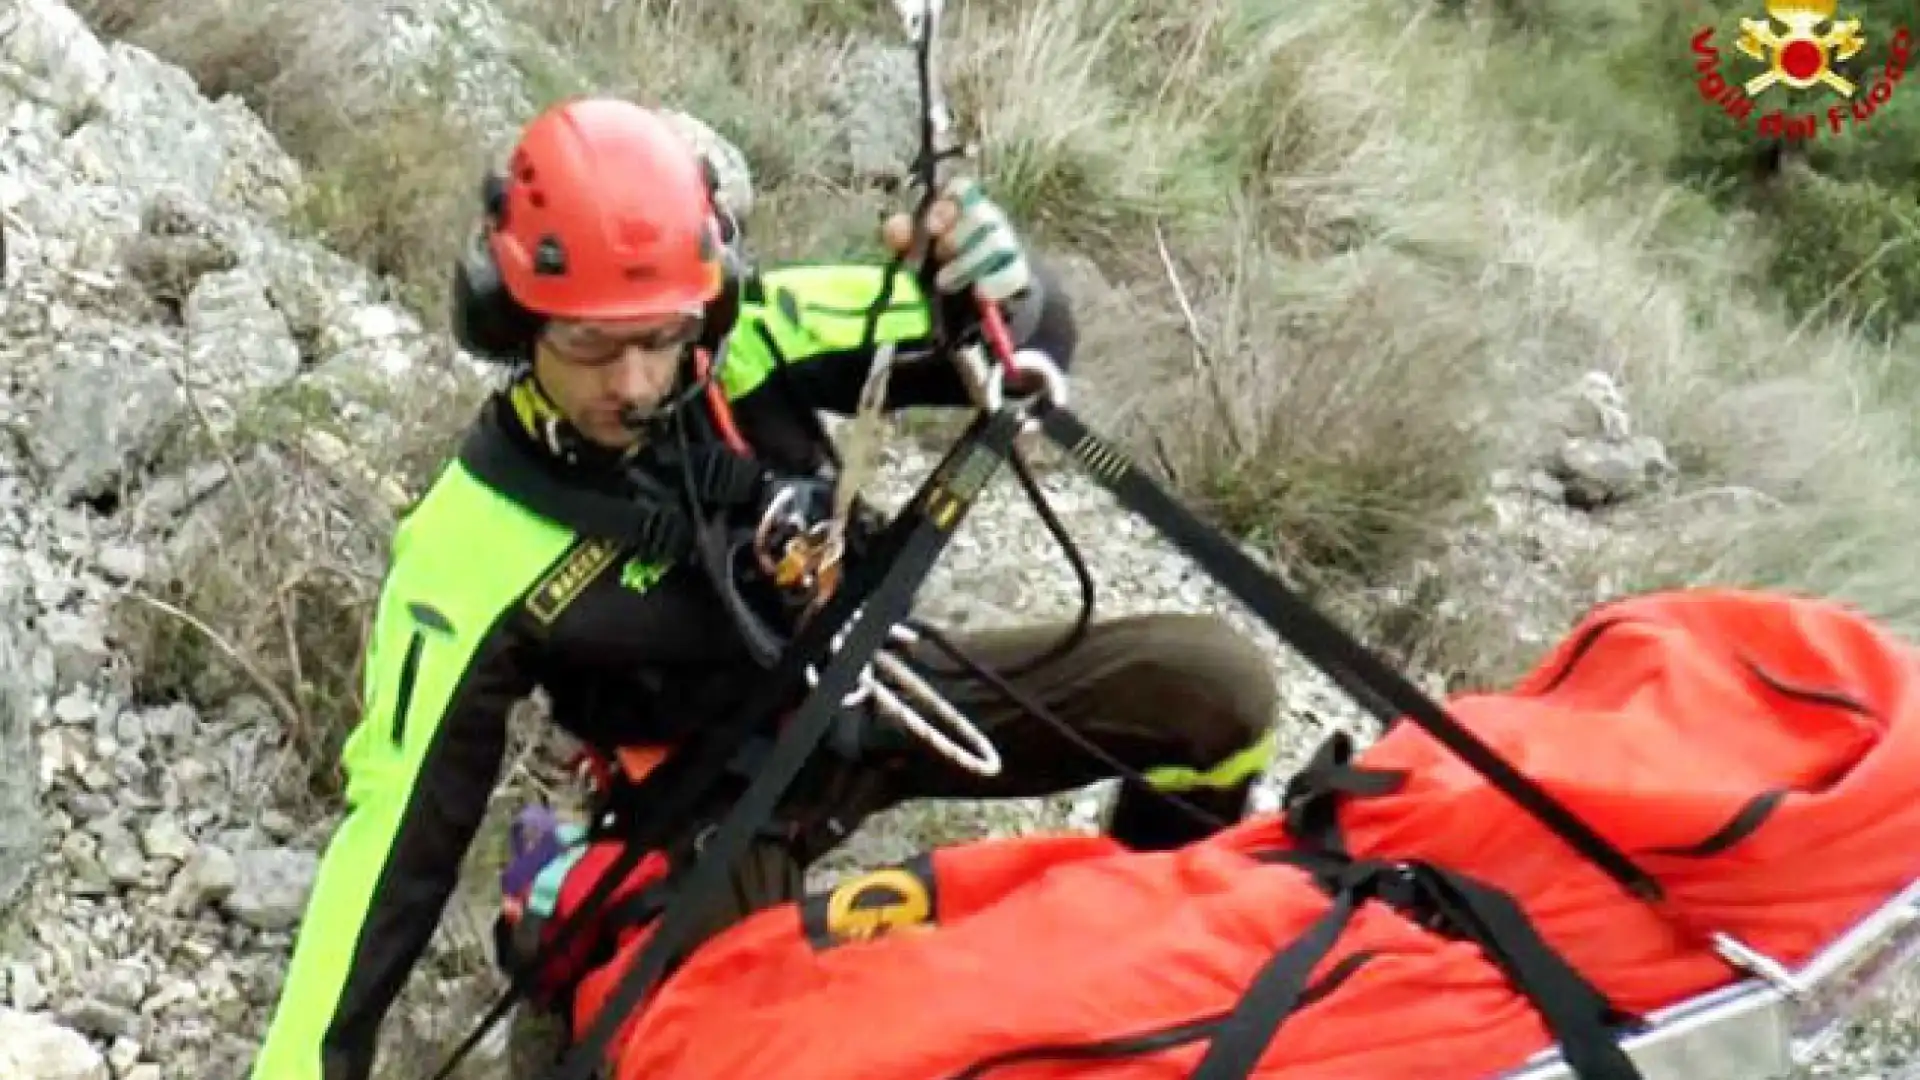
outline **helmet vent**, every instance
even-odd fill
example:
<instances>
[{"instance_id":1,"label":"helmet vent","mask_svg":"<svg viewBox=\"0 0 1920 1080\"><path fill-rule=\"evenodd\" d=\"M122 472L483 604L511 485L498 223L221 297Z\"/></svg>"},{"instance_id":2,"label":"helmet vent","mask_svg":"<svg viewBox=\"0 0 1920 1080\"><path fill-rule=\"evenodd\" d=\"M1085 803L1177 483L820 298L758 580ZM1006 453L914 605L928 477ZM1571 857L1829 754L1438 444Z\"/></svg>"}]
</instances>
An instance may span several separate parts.
<instances>
[{"instance_id":1,"label":"helmet vent","mask_svg":"<svg viewBox=\"0 0 1920 1080\"><path fill-rule=\"evenodd\" d=\"M564 250L558 239L550 234L540 240L536 249L533 270L538 274L559 276L566 273L566 259Z\"/></svg>"}]
</instances>

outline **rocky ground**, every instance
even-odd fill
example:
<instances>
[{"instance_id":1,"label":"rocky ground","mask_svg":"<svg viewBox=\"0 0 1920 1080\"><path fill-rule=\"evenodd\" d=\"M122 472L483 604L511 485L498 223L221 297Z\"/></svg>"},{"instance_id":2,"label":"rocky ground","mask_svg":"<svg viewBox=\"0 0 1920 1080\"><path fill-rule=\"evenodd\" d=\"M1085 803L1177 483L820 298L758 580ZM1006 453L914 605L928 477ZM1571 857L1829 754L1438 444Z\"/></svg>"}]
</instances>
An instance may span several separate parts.
<instances>
[{"instance_id":1,"label":"rocky ground","mask_svg":"<svg viewBox=\"0 0 1920 1080\"><path fill-rule=\"evenodd\" d=\"M458 398L480 377L358 267L297 236L285 223L302 175L256 118L232 98L208 102L182 73L139 49L97 38L55 0L17 0L0 10L0 215L6 239L0 298L0 696L0 964L0 1077L16 1080L164 1080L242 1076L271 1003L332 811L285 798L287 721L304 707L242 677L215 705L139 701L111 611L131 598L192 631L191 614L167 604L164 580L182 560L261 524L333 538L345 581L377 571L377 542L405 484L346 449L404 442L396 402ZM1564 566L1615 541L1586 508L1619 504L1672 473L1660 446L1635 436L1617 388L1599 377L1570 391L1565 440L1541 461L1518 461L1490 487L1484 518L1462 533L1444 577L1491 582L1509 602L1515 636L1531 647L1547 645L1602 581L1573 586ZM1048 469L1042 484L1095 573L1101 614L1157 609L1223 611L1271 651L1285 693L1283 770L1333 729L1368 730L1351 704L1165 544L1076 474ZM1078 592L1067 563L1009 478L981 505L926 592L926 610L956 626L1073 614ZM437 942L393 1036L445 1046L494 984L477 956L485 912L463 907ZM1032 825L1087 826L1098 791L1048 805L958 807L938 816L904 810L873 823L825 870L896 857L931 841ZM1828 1058L1818 1076L1886 1076L1913 1049L1913 1028L1886 1014ZM903 439L890 446L880 501L896 503L934 462L929 450ZM298 403L297 414L265 413L285 428L259 439L262 394ZM487 1044L475 1075L502 1075L498 1044ZM748 182L734 153L727 182L744 199Z\"/></svg>"}]
</instances>

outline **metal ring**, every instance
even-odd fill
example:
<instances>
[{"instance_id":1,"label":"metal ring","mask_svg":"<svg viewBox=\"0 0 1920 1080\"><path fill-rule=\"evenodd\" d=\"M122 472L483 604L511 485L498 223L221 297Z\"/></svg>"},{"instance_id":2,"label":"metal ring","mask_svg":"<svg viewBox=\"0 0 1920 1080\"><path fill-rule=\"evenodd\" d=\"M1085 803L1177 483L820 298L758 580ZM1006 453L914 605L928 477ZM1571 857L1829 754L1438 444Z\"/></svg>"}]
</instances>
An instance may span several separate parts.
<instances>
[{"instance_id":1,"label":"metal ring","mask_svg":"<svg viewBox=\"0 0 1920 1080\"><path fill-rule=\"evenodd\" d=\"M1058 407L1068 404L1069 384L1064 373L1051 357L1038 349L1024 348L1015 351L1007 364L993 364L987 375L985 390L986 409L996 412L1007 403L1005 384L1006 370L1010 366L1018 373L1040 375L1041 388L1016 400L1023 405L1045 399ZM1023 433L1038 429L1038 421L1029 419L1023 425Z\"/></svg>"},{"instance_id":2,"label":"metal ring","mask_svg":"<svg viewBox=\"0 0 1920 1080\"><path fill-rule=\"evenodd\" d=\"M857 688L841 699L842 706L853 707L871 698L877 711L891 718L944 757L964 769L985 776L996 776L1002 768L1002 758L990 737L908 665L904 659L887 651L884 644L860 673ZM929 708L960 741L943 732L885 683L880 674L890 677L905 693ZM921 636L909 626L897 623L887 629L892 644L910 646L918 642ZM837 654L851 626L851 621L833 639L829 648ZM810 687L817 687L820 673L810 664L803 671Z\"/></svg>"},{"instance_id":3,"label":"metal ring","mask_svg":"<svg viewBox=\"0 0 1920 1080\"><path fill-rule=\"evenodd\" d=\"M774 494L756 527L754 537L754 551L764 570L772 572L769 563L773 558L767 547L773 525L780 520L795 496L795 490L790 486L783 486Z\"/></svg>"}]
</instances>

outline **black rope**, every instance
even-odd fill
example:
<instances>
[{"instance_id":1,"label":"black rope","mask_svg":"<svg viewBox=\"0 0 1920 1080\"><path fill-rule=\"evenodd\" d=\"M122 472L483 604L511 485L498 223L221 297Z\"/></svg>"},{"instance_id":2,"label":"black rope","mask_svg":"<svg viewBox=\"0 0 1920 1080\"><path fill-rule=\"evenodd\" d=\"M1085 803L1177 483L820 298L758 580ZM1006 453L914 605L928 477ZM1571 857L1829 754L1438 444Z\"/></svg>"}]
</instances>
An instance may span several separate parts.
<instances>
[{"instance_id":1,"label":"black rope","mask_svg":"<svg viewBox=\"0 0 1920 1080\"><path fill-rule=\"evenodd\" d=\"M896 252L888 260L878 296L866 313L862 336L862 350L871 352L876 345L879 319L891 304L896 277L914 248L929 241L924 232L924 222L938 195L935 152L930 61L932 34L932 26L927 26L915 45L917 79L922 103L920 150L915 167L922 190L911 219L912 235L907 252ZM936 341L939 333L940 304L929 303Z\"/></svg>"},{"instance_id":2,"label":"black rope","mask_svg":"<svg viewBox=\"0 0 1920 1080\"><path fill-rule=\"evenodd\" d=\"M1080 592L1079 610L1074 622L1061 639L1035 656L1000 670L998 674L1007 678L1015 678L1032 673L1064 657L1080 644L1090 629L1096 602L1096 586L1085 558L1032 473L1030 465L1017 450L1009 457L1014 472L1044 526L1065 555L1074 572ZM928 671L949 678L973 678L984 681L982 664L962 662L959 668L944 668L922 661ZM933 637L933 631L922 621L911 624L927 637Z\"/></svg>"}]
</instances>

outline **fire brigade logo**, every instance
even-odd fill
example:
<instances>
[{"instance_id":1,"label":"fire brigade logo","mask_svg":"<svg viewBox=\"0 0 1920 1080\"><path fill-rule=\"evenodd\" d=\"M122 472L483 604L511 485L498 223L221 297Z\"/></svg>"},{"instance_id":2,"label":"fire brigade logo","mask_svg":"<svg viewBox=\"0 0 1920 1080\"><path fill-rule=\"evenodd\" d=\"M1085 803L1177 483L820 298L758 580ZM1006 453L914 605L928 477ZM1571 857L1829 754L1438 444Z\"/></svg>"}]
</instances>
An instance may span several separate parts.
<instances>
[{"instance_id":1,"label":"fire brigade logo","mask_svg":"<svg viewBox=\"0 0 1920 1080\"><path fill-rule=\"evenodd\" d=\"M1765 18L1742 18L1734 47L1748 59L1765 65L1765 70L1747 77L1725 74L1713 27L1701 28L1692 39L1698 93L1740 126L1753 128L1763 138L1801 140L1838 135L1871 119L1890 99L1905 75L1913 42L1909 30L1901 26L1879 40L1885 41L1885 60L1876 64L1861 55L1870 42L1857 18L1836 18L1837 0L1767 0ZM1830 104L1821 111L1805 111L1806 100L1777 92L1767 97L1775 107L1757 114L1756 100L1782 86L1788 91L1820 91ZM1836 67L1858 58L1860 63L1843 72Z\"/></svg>"},{"instance_id":2,"label":"fire brigade logo","mask_svg":"<svg viewBox=\"0 0 1920 1080\"><path fill-rule=\"evenodd\" d=\"M1865 44L1858 19L1834 20L1834 0L1775 0L1767 5L1768 19L1741 19L1742 34L1736 46L1750 58L1770 65L1768 70L1747 80L1743 88L1749 96L1758 95L1778 82L1799 90L1821 84L1843 97L1852 97L1856 85L1833 70L1832 61L1851 59ZM1784 34L1777 33L1772 25L1777 22L1787 27ZM1816 30L1823 23L1833 24L1823 33Z\"/></svg>"}]
</instances>

